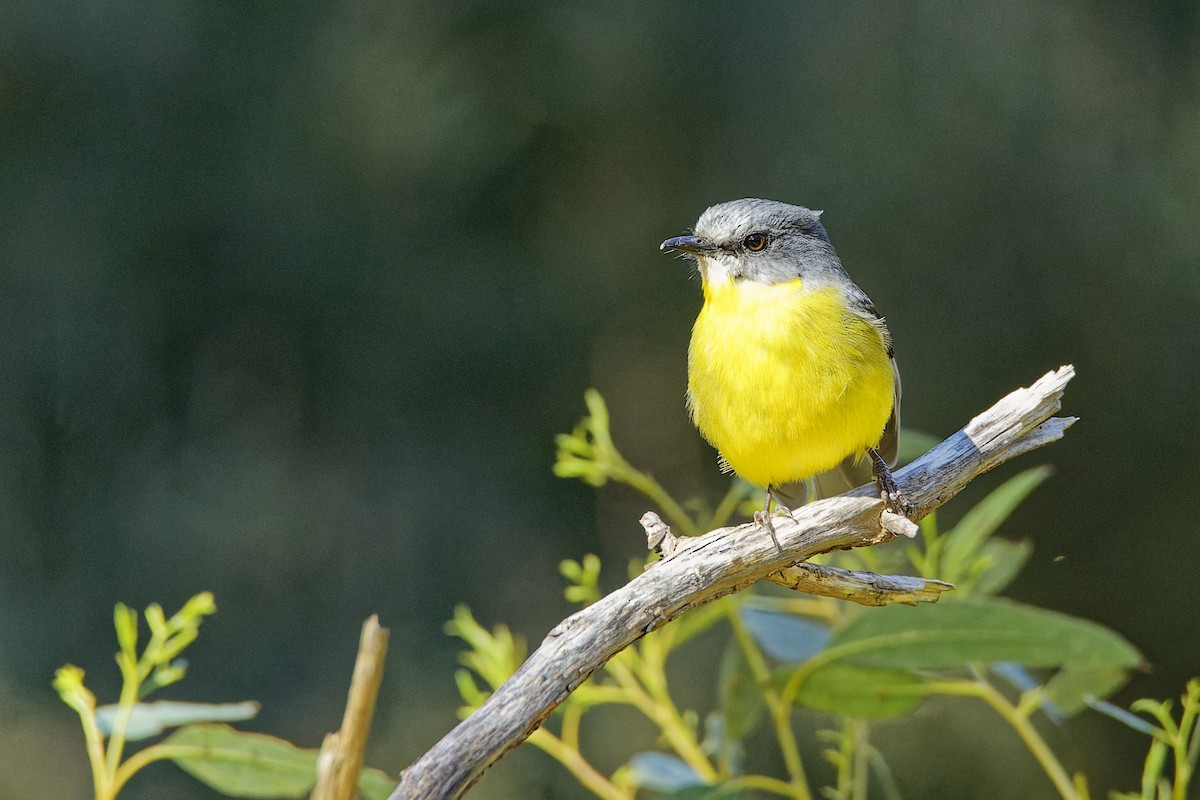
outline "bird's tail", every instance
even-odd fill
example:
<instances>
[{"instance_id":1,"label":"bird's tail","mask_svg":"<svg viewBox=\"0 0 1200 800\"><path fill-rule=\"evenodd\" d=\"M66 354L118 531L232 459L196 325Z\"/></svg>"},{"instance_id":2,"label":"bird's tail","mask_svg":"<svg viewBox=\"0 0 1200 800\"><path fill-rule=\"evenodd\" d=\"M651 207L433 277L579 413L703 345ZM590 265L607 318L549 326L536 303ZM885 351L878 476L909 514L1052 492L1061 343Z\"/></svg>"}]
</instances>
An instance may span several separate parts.
<instances>
[{"instance_id":1,"label":"bird's tail","mask_svg":"<svg viewBox=\"0 0 1200 800\"><path fill-rule=\"evenodd\" d=\"M833 469L806 480L773 487L772 493L777 502L794 509L812 501L836 496L856 487L873 481L874 477L870 460L863 455L849 456Z\"/></svg>"}]
</instances>

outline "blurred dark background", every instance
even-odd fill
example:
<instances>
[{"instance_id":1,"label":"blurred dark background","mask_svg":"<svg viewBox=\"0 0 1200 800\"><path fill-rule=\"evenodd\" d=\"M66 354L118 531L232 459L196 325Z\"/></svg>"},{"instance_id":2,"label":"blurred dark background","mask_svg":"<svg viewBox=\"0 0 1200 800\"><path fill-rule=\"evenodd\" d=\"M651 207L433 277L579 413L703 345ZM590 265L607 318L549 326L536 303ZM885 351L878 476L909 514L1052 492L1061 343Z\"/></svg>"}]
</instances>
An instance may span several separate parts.
<instances>
[{"instance_id":1,"label":"blurred dark background","mask_svg":"<svg viewBox=\"0 0 1200 800\"><path fill-rule=\"evenodd\" d=\"M557 562L597 551L614 586L643 549L639 497L553 478L553 435L577 422L588 385L606 394L623 451L680 496L720 494L724 481L682 409L686 343L700 295L686 265L655 250L716 201L759 195L818 207L849 270L889 319L905 379L905 423L943 437L1005 393L1068 361L1079 368L1064 409L1083 418L1062 443L1021 460L1059 468L1004 530L1037 542L1034 558L1010 595L1114 626L1142 649L1150 665L1116 700L1176 695L1200 668L1200 532L1195 520L1200 380L1200 6L1190 2L804 3L401 3L360 0L266 4L166 0L152 4L16 0L0 24L0 799L86 797L90 784L77 720L49 688L55 667L77 662L103 700L116 698L112 604L161 602L171 612L196 591L212 589L220 609L189 653L191 673L170 697L206 701L262 699L265 711L250 726L314 747L339 722L361 620L375 611L392 631L391 657L368 761L397 772L455 722L455 644L441 633L455 603L467 602L485 625L506 622L534 643L567 612ZM877 737L908 797L1052 797L1052 788L1011 732L965 700L948 717L929 707ZM1137 787L1146 739L1088 715L1049 736L1102 790ZM491 771L474 793L496 798L585 796L548 757L522 749ZM607 770L653 737L615 714L588 741ZM163 763L135 778L126 798L215 796ZM948 521L1017 467L1010 465L948 507ZM680 681L706 685L711 659L680 665Z\"/></svg>"}]
</instances>

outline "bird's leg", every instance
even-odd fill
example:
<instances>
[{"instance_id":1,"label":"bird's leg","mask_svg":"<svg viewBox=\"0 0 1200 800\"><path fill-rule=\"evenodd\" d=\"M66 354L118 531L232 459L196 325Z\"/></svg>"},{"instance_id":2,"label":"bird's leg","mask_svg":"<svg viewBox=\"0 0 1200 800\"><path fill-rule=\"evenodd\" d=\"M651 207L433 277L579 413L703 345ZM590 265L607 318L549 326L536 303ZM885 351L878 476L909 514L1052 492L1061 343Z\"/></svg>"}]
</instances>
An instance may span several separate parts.
<instances>
[{"instance_id":1,"label":"bird's leg","mask_svg":"<svg viewBox=\"0 0 1200 800\"><path fill-rule=\"evenodd\" d=\"M900 491L892 475L887 463L877 449L871 448L867 451L873 463L873 473L878 485L882 499L890 510L907 518L912 509L912 504Z\"/></svg>"},{"instance_id":2,"label":"bird's leg","mask_svg":"<svg viewBox=\"0 0 1200 800\"><path fill-rule=\"evenodd\" d=\"M783 514L788 516L792 516L792 510L781 498L782 496L777 486L772 485L767 488L768 497L774 499L775 505L776 515Z\"/></svg>"},{"instance_id":3,"label":"bird's leg","mask_svg":"<svg viewBox=\"0 0 1200 800\"><path fill-rule=\"evenodd\" d=\"M772 492L772 487L768 486L763 509L754 513L754 523L765 528L778 551L783 552L782 548L779 543L776 534L771 518L771 503L775 499Z\"/></svg>"}]
</instances>

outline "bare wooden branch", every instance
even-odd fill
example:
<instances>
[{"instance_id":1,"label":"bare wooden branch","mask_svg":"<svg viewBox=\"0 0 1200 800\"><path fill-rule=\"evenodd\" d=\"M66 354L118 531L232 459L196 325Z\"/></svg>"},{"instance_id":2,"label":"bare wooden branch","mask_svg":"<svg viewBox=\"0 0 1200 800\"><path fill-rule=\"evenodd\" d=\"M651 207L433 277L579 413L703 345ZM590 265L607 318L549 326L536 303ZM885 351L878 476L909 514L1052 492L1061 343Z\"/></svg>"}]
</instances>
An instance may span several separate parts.
<instances>
[{"instance_id":1,"label":"bare wooden branch","mask_svg":"<svg viewBox=\"0 0 1200 800\"><path fill-rule=\"evenodd\" d=\"M383 672L384 659L387 651L388 630L380 626L377 615L373 615L364 622L341 729L327 735L318 754L316 783L311 796L312 800L354 800L358 795L358 780L363 767L366 745Z\"/></svg>"},{"instance_id":2,"label":"bare wooden branch","mask_svg":"<svg viewBox=\"0 0 1200 800\"><path fill-rule=\"evenodd\" d=\"M619 589L559 623L520 668L486 702L406 770L390 800L459 797L497 759L524 740L577 687L621 649L694 607L739 590L823 552L879 543L893 538L880 519L884 507L873 486L863 486L840 496L805 506L774 521L780 551L763 531L750 524L711 531ZM1061 406L1062 393L1075 371L1066 365L1042 377L1029 388L1016 390L895 476L900 489L913 504L912 519L918 520L949 500L972 479L1011 458L1060 438L1074 418L1051 419Z\"/></svg>"},{"instance_id":3,"label":"bare wooden branch","mask_svg":"<svg viewBox=\"0 0 1200 800\"><path fill-rule=\"evenodd\" d=\"M886 575L865 571L856 571L809 563L799 563L775 573L767 575L765 579L796 591L874 606L897 604L915 605L919 602L936 602L942 593L955 588L951 583L917 577ZM639 520L647 534L648 547L664 558L676 555L701 540L695 537L676 537L657 513L649 511ZM646 568L653 568L657 562L651 562ZM892 512L883 511L885 517Z\"/></svg>"},{"instance_id":4,"label":"bare wooden branch","mask_svg":"<svg viewBox=\"0 0 1200 800\"><path fill-rule=\"evenodd\" d=\"M892 604L916 605L920 602L936 602L942 593L953 589L954 585L942 581L909 576L885 575L863 571L845 570L826 565L804 563L794 565L766 577L766 579L791 589L811 594L845 600L868 606L880 606Z\"/></svg>"}]
</instances>

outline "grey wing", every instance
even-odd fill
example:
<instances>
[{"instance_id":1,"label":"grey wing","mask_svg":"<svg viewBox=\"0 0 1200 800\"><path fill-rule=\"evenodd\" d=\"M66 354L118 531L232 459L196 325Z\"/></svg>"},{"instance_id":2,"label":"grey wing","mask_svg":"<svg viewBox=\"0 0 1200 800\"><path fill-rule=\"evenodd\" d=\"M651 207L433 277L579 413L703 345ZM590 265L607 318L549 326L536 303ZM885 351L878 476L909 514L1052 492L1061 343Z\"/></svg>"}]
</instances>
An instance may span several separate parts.
<instances>
[{"instance_id":1,"label":"grey wing","mask_svg":"<svg viewBox=\"0 0 1200 800\"><path fill-rule=\"evenodd\" d=\"M892 358L894 367L894 353L890 334L883 316L879 313L870 299L857 285L850 283L846 299L851 310L880 331L884 341L888 356ZM897 386L899 381L897 376Z\"/></svg>"},{"instance_id":2,"label":"grey wing","mask_svg":"<svg viewBox=\"0 0 1200 800\"><path fill-rule=\"evenodd\" d=\"M896 366L896 356L892 344L892 333L888 329L888 325L864 291L851 283L850 307L878 330L883 338L883 344L888 350L888 356L892 363L892 413L883 429L883 437L878 448L884 461L888 462L888 467L895 467L896 457L900 450L900 398L902 394L900 384L900 367Z\"/></svg>"},{"instance_id":3,"label":"grey wing","mask_svg":"<svg viewBox=\"0 0 1200 800\"><path fill-rule=\"evenodd\" d=\"M847 299L852 310L879 330L891 362L894 376L894 392L892 413L885 427L878 449L881 454L890 466L894 466L898 453L898 441L900 425L900 414L902 391L901 378L895 358L890 332L883 317L879 313L868 296L857 285L851 284Z\"/></svg>"},{"instance_id":4,"label":"grey wing","mask_svg":"<svg viewBox=\"0 0 1200 800\"><path fill-rule=\"evenodd\" d=\"M895 467L896 457L900 450L900 369L896 364L896 357L892 345L892 332L888 331L888 325L864 291L852 283L847 295L852 310L875 327L883 338L883 347L888 348L888 356L892 363L892 413L883 429L883 436L877 450L890 467ZM870 459L865 459L868 478L853 485L858 486L871 478ZM846 464L842 462L841 469L845 469Z\"/></svg>"},{"instance_id":5,"label":"grey wing","mask_svg":"<svg viewBox=\"0 0 1200 800\"><path fill-rule=\"evenodd\" d=\"M902 385L897 363L893 354L891 358L891 363L894 375L894 387L893 410L884 430L878 450L889 466L895 466L898 456L898 444L899 440Z\"/></svg>"}]
</instances>

